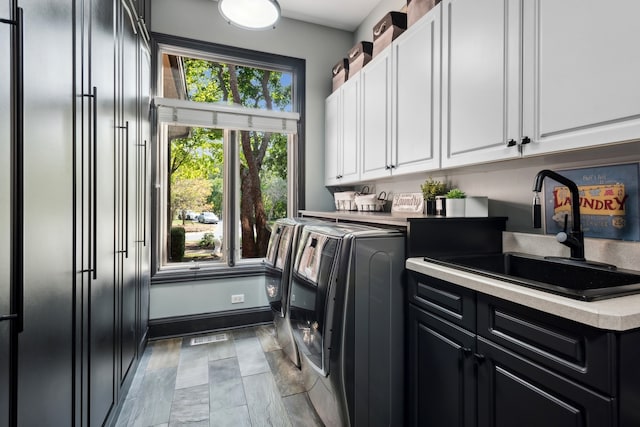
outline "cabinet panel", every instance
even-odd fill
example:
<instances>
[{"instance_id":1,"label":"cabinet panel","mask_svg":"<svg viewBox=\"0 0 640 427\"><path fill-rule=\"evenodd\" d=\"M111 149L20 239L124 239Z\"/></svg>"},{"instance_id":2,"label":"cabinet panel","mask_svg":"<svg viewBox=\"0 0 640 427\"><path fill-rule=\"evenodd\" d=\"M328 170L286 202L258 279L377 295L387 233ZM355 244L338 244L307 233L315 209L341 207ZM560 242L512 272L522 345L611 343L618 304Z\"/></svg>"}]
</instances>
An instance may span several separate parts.
<instances>
[{"instance_id":1,"label":"cabinet panel","mask_svg":"<svg viewBox=\"0 0 640 427\"><path fill-rule=\"evenodd\" d=\"M443 147L442 166L447 167L519 157L518 146L506 147L507 140L519 138L520 120L520 81L521 77L520 56L520 2L507 1L445 0L443 4L443 59L442 118L442 141Z\"/></svg>"},{"instance_id":2,"label":"cabinet panel","mask_svg":"<svg viewBox=\"0 0 640 427\"><path fill-rule=\"evenodd\" d=\"M525 35L525 112L524 133L532 138L532 143L526 147L525 154L540 153L578 148L637 138L640 133L640 72L640 56L636 41L640 39L640 30L635 19L640 13L640 3L633 0L621 0L612 8L602 8L602 2L573 0L558 2L547 0L527 2L525 13L527 28Z\"/></svg>"},{"instance_id":3,"label":"cabinet panel","mask_svg":"<svg viewBox=\"0 0 640 427\"><path fill-rule=\"evenodd\" d=\"M359 170L360 136L361 132L360 125L360 80L356 78L349 84L342 85L342 155L341 164L342 170L340 174L342 183L353 182L357 181L360 177Z\"/></svg>"},{"instance_id":4,"label":"cabinet panel","mask_svg":"<svg viewBox=\"0 0 640 427\"><path fill-rule=\"evenodd\" d=\"M476 330L476 310L475 293L470 290L447 282L439 279L412 272L409 272L409 301L455 324L472 331Z\"/></svg>"},{"instance_id":5,"label":"cabinet panel","mask_svg":"<svg viewBox=\"0 0 640 427\"><path fill-rule=\"evenodd\" d=\"M362 88L362 173L362 180L378 178L389 175L392 164L389 141L391 137L391 49L386 49L361 70Z\"/></svg>"},{"instance_id":6,"label":"cabinet panel","mask_svg":"<svg viewBox=\"0 0 640 427\"><path fill-rule=\"evenodd\" d=\"M614 395L617 387L614 380L617 367L614 357L615 337L610 333L546 314L504 301L480 294L478 298L478 334L483 336L542 365L596 388L608 394Z\"/></svg>"},{"instance_id":7,"label":"cabinet panel","mask_svg":"<svg viewBox=\"0 0 640 427\"><path fill-rule=\"evenodd\" d=\"M393 45L393 98L392 102L393 120L392 161L395 166L393 174L420 172L440 168L440 49L441 7L435 7L426 17L396 40Z\"/></svg>"},{"instance_id":8,"label":"cabinet panel","mask_svg":"<svg viewBox=\"0 0 640 427\"><path fill-rule=\"evenodd\" d=\"M411 409L410 414L410 426L476 426L476 400L473 355L475 347L475 335L409 304L409 331L409 358L408 379Z\"/></svg>"},{"instance_id":9,"label":"cabinet panel","mask_svg":"<svg viewBox=\"0 0 640 427\"><path fill-rule=\"evenodd\" d=\"M91 107L84 110L83 120L86 130L96 126L94 136L87 132L83 135L82 150L93 157L92 150L96 149L95 158L84 158L84 171L95 167L94 176L84 176L79 186L85 190L83 203L87 228L83 227L85 250L87 244L94 244L91 239L96 238L94 247L89 252L96 250L95 274L87 273L83 274L83 282L89 297L89 310L83 311L88 318L88 348L86 365L88 370L88 413L90 425L104 425L116 398L115 343L115 321L116 315L114 279L113 273L114 265L114 203L113 175L115 132L113 120L115 79L114 70L114 3L106 0L87 0L84 10L90 14L90 23L85 30L84 38L90 41L84 57L84 67L88 80L83 83L83 94L91 93L95 87L95 112ZM89 105L92 101L85 96L82 100ZM94 230L92 221L98 221ZM88 188L94 184L96 188Z\"/></svg>"},{"instance_id":10,"label":"cabinet panel","mask_svg":"<svg viewBox=\"0 0 640 427\"><path fill-rule=\"evenodd\" d=\"M361 133L360 112L360 80L358 75L347 81L336 91L325 100L325 185L339 185L358 181L360 177L360 137Z\"/></svg>"},{"instance_id":11,"label":"cabinet panel","mask_svg":"<svg viewBox=\"0 0 640 427\"><path fill-rule=\"evenodd\" d=\"M339 155L340 137L340 91L338 90L325 99L325 185L338 185L340 153Z\"/></svg>"},{"instance_id":12,"label":"cabinet panel","mask_svg":"<svg viewBox=\"0 0 640 427\"><path fill-rule=\"evenodd\" d=\"M614 425L615 413L614 399L596 393L539 366L480 337L477 343L477 351L487 357L478 370L478 426L502 427L521 426L527 427L550 426L600 426L604 427Z\"/></svg>"}]
</instances>

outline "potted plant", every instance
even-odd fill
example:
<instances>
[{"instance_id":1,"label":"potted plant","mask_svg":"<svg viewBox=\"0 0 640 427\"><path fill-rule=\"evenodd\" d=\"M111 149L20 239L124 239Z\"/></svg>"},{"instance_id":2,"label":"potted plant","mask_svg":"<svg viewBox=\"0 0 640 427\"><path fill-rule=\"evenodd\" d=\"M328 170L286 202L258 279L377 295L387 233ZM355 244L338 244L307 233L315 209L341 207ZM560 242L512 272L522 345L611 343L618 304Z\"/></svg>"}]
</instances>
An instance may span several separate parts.
<instances>
[{"instance_id":1,"label":"potted plant","mask_svg":"<svg viewBox=\"0 0 640 427\"><path fill-rule=\"evenodd\" d=\"M465 200L466 195L464 191L463 191L458 188L454 188L446 193L446 212L447 216L465 216Z\"/></svg>"},{"instance_id":2,"label":"potted plant","mask_svg":"<svg viewBox=\"0 0 640 427\"><path fill-rule=\"evenodd\" d=\"M436 215L436 197L446 194L446 184L441 181L435 180L430 177L421 185L421 188L425 202L426 212L427 215Z\"/></svg>"}]
</instances>

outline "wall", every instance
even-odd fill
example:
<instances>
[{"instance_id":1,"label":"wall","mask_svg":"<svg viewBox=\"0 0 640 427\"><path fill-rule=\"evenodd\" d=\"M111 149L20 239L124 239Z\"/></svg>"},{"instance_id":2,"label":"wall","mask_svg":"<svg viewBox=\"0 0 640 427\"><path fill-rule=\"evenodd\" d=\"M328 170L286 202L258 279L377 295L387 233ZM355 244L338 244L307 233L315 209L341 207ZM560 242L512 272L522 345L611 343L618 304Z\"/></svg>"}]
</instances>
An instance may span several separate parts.
<instances>
[{"instance_id":1,"label":"wall","mask_svg":"<svg viewBox=\"0 0 640 427\"><path fill-rule=\"evenodd\" d=\"M251 276L253 277L220 279L214 281L204 281L182 282L178 284L156 284L151 287L150 312L150 319L218 312L235 309L243 309L268 306L268 301L265 292L265 278L260 276ZM231 304L231 295L244 294L245 303Z\"/></svg>"}]
</instances>

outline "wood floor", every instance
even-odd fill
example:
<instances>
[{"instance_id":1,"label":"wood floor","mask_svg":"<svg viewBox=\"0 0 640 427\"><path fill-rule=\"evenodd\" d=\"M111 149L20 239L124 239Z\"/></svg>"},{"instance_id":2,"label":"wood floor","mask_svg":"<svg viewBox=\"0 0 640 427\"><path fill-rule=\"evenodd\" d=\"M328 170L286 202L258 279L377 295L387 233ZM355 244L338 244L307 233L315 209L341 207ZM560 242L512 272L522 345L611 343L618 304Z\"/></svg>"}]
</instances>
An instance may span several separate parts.
<instances>
[{"instance_id":1,"label":"wood floor","mask_svg":"<svg viewBox=\"0 0 640 427\"><path fill-rule=\"evenodd\" d=\"M300 372L286 357L278 345L273 327L268 325L225 331L227 340L191 346L192 337L179 338L150 342L142 358L120 414L116 423L117 427L133 426L137 427L160 426L234 426L323 426L314 410L304 389ZM208 336L218 336L222 333L215 333Z\"/></svg>"}]
</instances>

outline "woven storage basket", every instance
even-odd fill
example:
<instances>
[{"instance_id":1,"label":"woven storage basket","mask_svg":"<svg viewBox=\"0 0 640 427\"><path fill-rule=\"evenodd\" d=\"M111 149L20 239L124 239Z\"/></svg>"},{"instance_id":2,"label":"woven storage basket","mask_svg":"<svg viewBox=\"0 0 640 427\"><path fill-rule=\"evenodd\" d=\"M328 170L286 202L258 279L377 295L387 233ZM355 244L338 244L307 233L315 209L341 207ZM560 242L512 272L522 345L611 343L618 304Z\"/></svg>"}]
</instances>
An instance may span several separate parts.
<instances>
[{"instance_id":1,"label":"woven storage basket","mask_svg":"<svg viewBox=\"0 0 640 427\"><path fill-rule=\"evenodd\" d=\"M353 211L357 210L357 206L355 200L356 195L357 193L353 191L349 191L345 192L338 192L334 193L334 198L336 210Z\"/></svg>"},{"instance_id":2,"label":"woven storage basket","mask_svg":"<svg viewBox=\"0 0 640 427\"><path fill-rule=\"evenodd\" d=\"M382 192L378 197L376 194L363 194L355 196L355 202L359 211L381 211L386 203L385 196L386 198L386 193Z\"/></svg>"}]
</instances>

